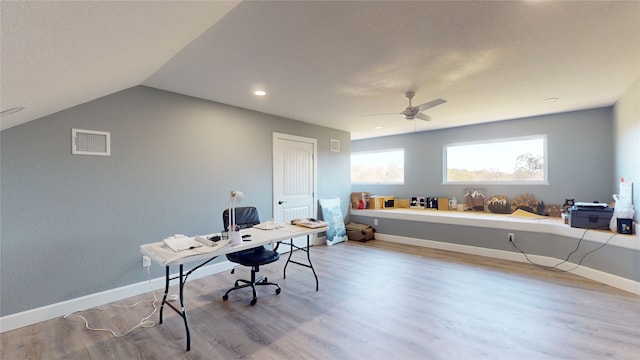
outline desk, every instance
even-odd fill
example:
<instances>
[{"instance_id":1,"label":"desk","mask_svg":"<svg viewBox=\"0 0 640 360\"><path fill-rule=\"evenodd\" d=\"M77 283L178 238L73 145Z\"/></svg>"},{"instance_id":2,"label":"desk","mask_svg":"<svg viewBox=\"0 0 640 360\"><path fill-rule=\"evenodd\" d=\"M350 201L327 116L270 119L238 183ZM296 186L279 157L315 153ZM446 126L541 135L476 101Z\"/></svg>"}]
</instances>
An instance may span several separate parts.
<instances>
[{"instance_id":1,"label":"desk","mask_svg":"<svg viewBox=\"0 0 640 360\"><path fill-rule=\"evenodd\" d=\"M220 245L212 247L202 246L194 249L174 252L162 242L157 242L140 245L140 252L159 264L165 266L165 290L159 314L159 323L162 324L164 306L167 305L183 318L186 332L187 350L190 351L190 332L186 308L184 304L184 286L189 275L219 256L268 244L274 244L289 240L289 243L283 243L291 247L283 272L283 278L286 278L286 268L289 263L300 265L311 269L316 281L316 292L319 288L318 278L312 265L309 253L311 235L326 231L326 227L313 229L290 225L286 225L281 228L270 230L261 230L256 228L242 229L241 234L251 234L251 241L245 241L241 244L233 246L227 245ZM174 280L179 280L179 298L180 304L179 308L167 301L170 283ZM298 262L290 259L294 249L299 249L305 251L307 255L308 264ZM306 247L300 247L294 244L293 239L306 235ZM183 268L186 263L202 262L192 269L185 273ZM172 277L170 273L170 266L179 266L179 274Z\"/></svg>"}]
</instances>

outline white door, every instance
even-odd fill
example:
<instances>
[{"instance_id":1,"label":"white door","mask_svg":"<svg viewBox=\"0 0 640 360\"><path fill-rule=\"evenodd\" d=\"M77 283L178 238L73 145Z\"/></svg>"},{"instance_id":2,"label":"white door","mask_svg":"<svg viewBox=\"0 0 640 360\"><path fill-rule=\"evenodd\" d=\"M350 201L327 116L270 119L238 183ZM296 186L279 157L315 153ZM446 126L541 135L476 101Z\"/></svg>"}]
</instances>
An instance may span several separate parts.
<instances>
[{"instance_id":1,"label":"white door","mask_svg":"<svg viewBox=\"0 0 640 360\"><path fill-rule=\"evenodd\" d=\"M287 222L296 218L315 218L317 209L315 196L316 190L316 161L315 157L317 146L316 139L278 133L273 133L273 214L275 222ZM295 242L301 245L306 243L306 238L303 243Z\"/></svg>"}]
</instances>

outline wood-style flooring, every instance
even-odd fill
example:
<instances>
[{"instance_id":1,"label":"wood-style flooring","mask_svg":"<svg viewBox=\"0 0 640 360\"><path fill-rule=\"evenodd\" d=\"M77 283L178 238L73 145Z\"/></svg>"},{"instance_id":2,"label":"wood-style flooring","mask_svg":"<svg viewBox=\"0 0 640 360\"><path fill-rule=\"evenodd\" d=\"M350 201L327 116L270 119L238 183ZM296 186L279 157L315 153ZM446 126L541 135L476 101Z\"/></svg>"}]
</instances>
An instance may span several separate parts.
<instances>
[{"instance_id":1,"label":"wood-style flooring","mask_svg":"<svg viewBox=\"0 0 640 360\"><path fill-rule=\"evenodd\" d=\"M85 330L85 323L77 318L58 318L1 334L1 359L349 359L640 359L640 297L572 274L542 269L532 265L378 241L364 243L352 242L311 248L311 257L319 277L320 289L317 293L310 269L289 265L286 279L282 279L284 255L279 262L262 267L261 272L282 286L282 294L276 295L271 287L259 288L258 303L250 307L251 290L231 292L228 302L221 297L237 276L248 278L248 270L238 268L233 276L227 272L188 282L186 288L186 304L191 326L192 350L185 352L185 330L181 318L170 310L165 312L165 322L149 328L140 328L119 339L108 333ZM133 326L152 310L150 292L116 303L123 305L148 300L134 308L103 307L83 313L94 327L106 327L121 332ZM293 257L305 255L299 251Z\"/></svg>"}]
</instances>

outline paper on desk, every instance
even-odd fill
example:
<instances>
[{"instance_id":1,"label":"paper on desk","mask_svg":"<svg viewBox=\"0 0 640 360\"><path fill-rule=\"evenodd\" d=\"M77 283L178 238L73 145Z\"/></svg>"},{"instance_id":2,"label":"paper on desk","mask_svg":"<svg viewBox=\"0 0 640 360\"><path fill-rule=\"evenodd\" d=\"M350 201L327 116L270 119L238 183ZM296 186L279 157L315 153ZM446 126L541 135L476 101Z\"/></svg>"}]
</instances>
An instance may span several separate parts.
<instances>
[{"instance_id":1,"label":"paper on desk","mask_svg":"<svg viewBox=\"0 0 640 360\"><path fill-rule=\"evenodd\" d=\"M263 230L269 230L280 229L284 227L284 224L271 221L266 222L262 223L252 226L254 227Z\"/></svg>"},{"instance_id":2,"label":"paper on desk","mask_svg":"<svg viewBox=\"0 0 640 360\"><path fill-rule=\"evenodd\" d=\"M221 240L216 247L212 247L202 246L197 248L180 251L173 251L164 241L155 243L145 244L140 247L151 256L157 262L162 265L166 265L174 261L192 256L200 255L214 252L228 245L228 240Z\"/></svg>"},{"instance_id":3,"label":"paper on desk","mask_svg":"<svg viewBox=\"0 0 640 360\"><path fill-rule=\"evenodd\" d=\"M189 237L182 235L174 235L164 239L164 243L172 250L177 252L185 250L194 249L203 245L203 244L197 241L193 237Z\"/></svg>"},{"instance_id":4,"label":"paper on desk","mask_svg":"<svg viewBox=\"0 0 640 360\"><path fill-rule=\"evenodd\" d=\"M290 222L294 225L295 225L313 229L317 228L326 227L328 226L328 223L323 221L312 219L306 218L308 219L295 219Z\"/></svg>"}]
</instances>

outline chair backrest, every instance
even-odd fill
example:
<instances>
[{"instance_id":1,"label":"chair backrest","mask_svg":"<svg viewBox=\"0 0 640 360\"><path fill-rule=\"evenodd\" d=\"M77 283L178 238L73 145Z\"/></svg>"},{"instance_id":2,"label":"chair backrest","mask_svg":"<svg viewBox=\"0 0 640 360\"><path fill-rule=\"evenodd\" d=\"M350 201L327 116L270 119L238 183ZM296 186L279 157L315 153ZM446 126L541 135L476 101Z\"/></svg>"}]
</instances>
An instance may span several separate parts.
<instances>
[{"instance_id":1,"label":"chair backrest","mask_svg":"<svg viewBox=\"0 0 640 360\"><path fill-rule=\"evenodd\" d=\"M258 224L260 224L259 214L257 208L253 207L236 207L235 212L235 221L239 228L248 228ZM227 231L229 227L230 223L230 218L229 209L225 209L222 214L223 220L224 230Z\"/></svg>"}]
</instances>

